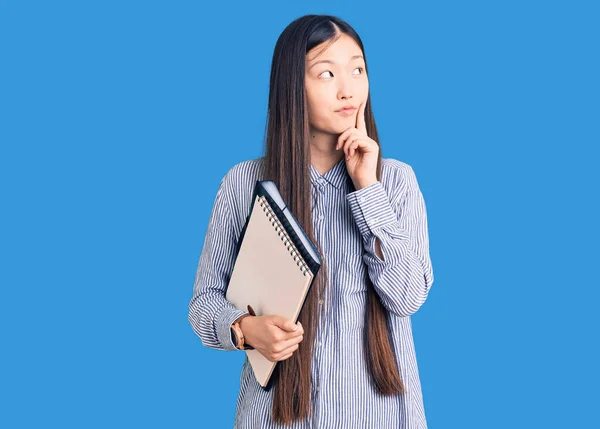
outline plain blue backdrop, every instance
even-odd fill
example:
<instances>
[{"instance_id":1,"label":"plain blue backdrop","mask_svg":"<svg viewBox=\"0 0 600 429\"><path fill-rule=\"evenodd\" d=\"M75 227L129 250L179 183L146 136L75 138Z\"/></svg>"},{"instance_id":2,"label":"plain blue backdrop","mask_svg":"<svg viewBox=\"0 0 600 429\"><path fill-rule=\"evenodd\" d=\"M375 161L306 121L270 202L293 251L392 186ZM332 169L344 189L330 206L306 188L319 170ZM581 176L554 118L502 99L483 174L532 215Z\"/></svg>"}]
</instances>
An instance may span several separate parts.
<instances>
[{"instance_id":1,"label":"plain blue backdrop","mask_svg":"<svg viewBox=\"0 0 600 429\"><path fill-rule=\"evenodd\" d=\"M308 13L335 14L352 24L365 42L372 101L384 156L398 159L413 166L426 201L435 280L429 298L412 319L427 418L431 428L570 428L598 426L598 306L598 145L600 141L599 9L592 1L488 1L420 2L276 2L211 4L188 1L48 2L6 1L0 2L0 160L2 235L0 318L0 427L7 428L230 428L233 424L243 353L216 351L203 346L186 319L194 278L208 220L220 179L235 163L262 155L271 57L278 35L293 19Z\"/></svg>"}]
</instances>

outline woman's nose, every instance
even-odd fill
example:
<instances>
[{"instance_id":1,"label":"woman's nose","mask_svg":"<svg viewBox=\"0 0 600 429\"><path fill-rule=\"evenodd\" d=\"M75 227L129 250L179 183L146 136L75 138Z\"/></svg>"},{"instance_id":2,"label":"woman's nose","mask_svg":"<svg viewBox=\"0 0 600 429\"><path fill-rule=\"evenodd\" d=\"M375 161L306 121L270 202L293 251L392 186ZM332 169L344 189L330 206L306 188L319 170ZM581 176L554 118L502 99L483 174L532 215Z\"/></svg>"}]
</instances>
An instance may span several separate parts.
<instances>
[{"instance_id":1,"label":"woman's nose","mask_svg":"<svg viewBox=\"0 0 600 429\"><path fill-rule=\"evenodd\" d=\"M343 98L348 99L352 97L352 93L353 91L352 87L351 78L347 77L343 77L339 79L338 80L339 84L338 85L338 94L340 98L345 99Z\"/></svg>"}]
</instances>

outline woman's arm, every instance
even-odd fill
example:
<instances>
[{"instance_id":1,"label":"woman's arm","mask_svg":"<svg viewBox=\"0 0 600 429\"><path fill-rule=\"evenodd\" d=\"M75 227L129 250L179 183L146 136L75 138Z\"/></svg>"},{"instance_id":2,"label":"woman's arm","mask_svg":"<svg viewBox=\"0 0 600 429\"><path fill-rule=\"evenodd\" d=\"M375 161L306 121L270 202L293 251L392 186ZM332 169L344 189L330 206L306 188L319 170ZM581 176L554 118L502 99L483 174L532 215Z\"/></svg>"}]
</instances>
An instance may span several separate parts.
<instances>
[{"instance_id":1,"label":"woman's arm","mask_svg":"<svg viewBox=\"0 0 600 429\"><path fill-rule=\"evenodd\" d=\"M413 169L407 164L408 168L397 171L404 178L395 181L394 189L400 189L404 181L403 194L394 205L380 181L351 193L346 197L357 225L362 235L366 252L363 259L367 265L369 276L386 309L401 317L410 316L418 310L426 299L434 279L429 250L427 219L425 203Z\"/></svg>"},{"instance_id":2,"label":"woman's arm","mask_svg":"<svg viewBox=\"0 0 600 429\"><path fill-rule=\"evenodd\" d=\"M249 312L236 309L234 305L225 298L226 289L235 263L235 249L237 242L228 190L228 173L221 181L210 217L194 283L193 296L189 304L189 310L188 319L194 331L200 338L205 346L215 349L224 350L237 350L231 338L231 325L236 319Z\"/></svg>"}]
</instances>

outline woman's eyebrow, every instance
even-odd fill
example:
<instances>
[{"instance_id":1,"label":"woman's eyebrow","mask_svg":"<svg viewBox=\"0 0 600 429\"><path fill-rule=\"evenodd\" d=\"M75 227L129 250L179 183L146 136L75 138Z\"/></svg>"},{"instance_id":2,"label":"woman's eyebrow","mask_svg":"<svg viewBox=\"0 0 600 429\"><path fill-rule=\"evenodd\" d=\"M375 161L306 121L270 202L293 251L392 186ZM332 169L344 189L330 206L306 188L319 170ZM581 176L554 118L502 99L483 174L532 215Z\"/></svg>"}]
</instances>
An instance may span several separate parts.
<instances>
[{"instance_id":1,"label":"woman's eyebrow","mask_svg":"<svg viewBox=\"0 0 600 429\"><path fill-rule=\"evenodd\" d=\"M320 63L324 63L337 64L333 61L329 60L321 60L316 62L309 67L309 69ZM362 58L364 59L362 55L356 55L352 57L351 58L349 62L353 60L358 58Z\"/></svg>"}]
</instances>

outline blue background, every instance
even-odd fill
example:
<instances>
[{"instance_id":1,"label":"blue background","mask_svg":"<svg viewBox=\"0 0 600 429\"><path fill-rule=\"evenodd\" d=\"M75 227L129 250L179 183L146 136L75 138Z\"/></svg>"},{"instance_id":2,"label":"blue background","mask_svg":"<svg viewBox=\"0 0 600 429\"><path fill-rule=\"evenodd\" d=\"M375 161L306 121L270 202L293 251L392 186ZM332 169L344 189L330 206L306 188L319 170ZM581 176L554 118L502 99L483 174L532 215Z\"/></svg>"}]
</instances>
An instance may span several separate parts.
<instances>
[{"instance_id":1,"label":"blue background","mask_svg":"<svg viewBox=\"0 0 600 429\"><path fill-rule=\"evenodd\" d=\"M59 427L232 428L244 353L205 349L187 321L188 305L208 219L220 179L235 163L262 155L271 57L278 35L294 19L306 13L329 13L347 20L363 38L369 67L372 102L384 155L412 165L426 200L435 281L427 302L412 318L427 419L431 428L569 428L594 426L600 420L593 411L598 401L598 167L600 103L598 53L599 11L592 1L520 1L343 2L204 4L188 1L0 2L0 170L2 207L0 329L0 426L8 428Z\"/></svg>"}]
</instances>

